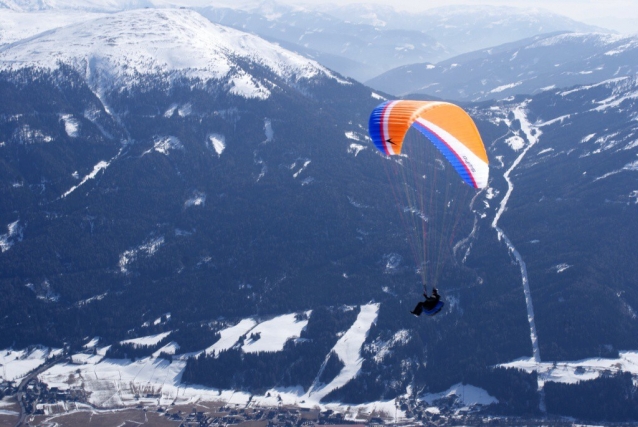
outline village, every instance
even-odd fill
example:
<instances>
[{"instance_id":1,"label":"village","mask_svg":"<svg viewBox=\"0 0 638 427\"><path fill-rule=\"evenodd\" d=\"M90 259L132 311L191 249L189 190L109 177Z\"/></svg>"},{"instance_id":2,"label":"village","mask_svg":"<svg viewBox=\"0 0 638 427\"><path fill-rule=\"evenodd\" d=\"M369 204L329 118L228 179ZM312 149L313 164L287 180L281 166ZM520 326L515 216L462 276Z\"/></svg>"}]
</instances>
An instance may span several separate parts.
<instances>
[{"instance_id":1,"label":"village","mask_svg":"<svg viewBox=\"0 0 638 427\"><path fill-rule=\"evenodd\" d=\"M531 426L542 425L544 421L506 417L485 417L471 408L460 408L453 397L442 399L433 407L420 400L401 398L396 401L397 411L406 415L397 418L396 414L379 413L363 414L355 419L346 418L343 414L329 409L312 408L302 408L281 404L276 407L270 408L234 405L221 402L201 402L194 405L149 405L143 402L132 408L96 409L87 404L88 394L79 387L61 390L55 387L49 387L34 377L18 385L11 382L3 382L0 387L5 402L13 398L16 410L20 407L18 397L20 392L24 414L14 411L0 412L0 426L31 427L39 426L46 427L105 425L144 425L165 427L310 427L319 425L380 427L384 425L403 426L428 426L432 427L447 426ZM565 427L574 425L571 420L555 419L552 425ZM145 402L157 396L145 395L136 397ZM12 418L7 413L15 413Z\"/></svg>"}]
</instances>

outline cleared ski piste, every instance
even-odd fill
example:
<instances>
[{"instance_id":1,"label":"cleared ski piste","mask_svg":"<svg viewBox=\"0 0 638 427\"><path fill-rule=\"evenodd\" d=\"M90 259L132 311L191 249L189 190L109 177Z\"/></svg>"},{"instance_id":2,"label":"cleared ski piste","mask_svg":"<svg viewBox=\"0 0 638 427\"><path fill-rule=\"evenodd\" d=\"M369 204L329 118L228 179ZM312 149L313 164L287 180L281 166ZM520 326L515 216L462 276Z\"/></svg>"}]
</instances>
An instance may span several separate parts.
<instances>
[{"instance_id":1,"label":"cleared ski piste","mask_svg":"<svg viewBox=\"0 0 638 427\"><path fill-rule=\"evenodd\" d=\"M378 316L379 304L369 304L362 307L354 323L342 337L336 343L331 352L329 352L314 382L307 393L306 398L317 403L324 397L334 390L343 386L357 375L361 368L363 361L360 354L360 351L367 337L369 330L376 320ZM329 383L324 385L319 383L319 378L332 352L334 352L339 358L343 362L344 366L338 375Z\"/></svg>"}]
</instances>

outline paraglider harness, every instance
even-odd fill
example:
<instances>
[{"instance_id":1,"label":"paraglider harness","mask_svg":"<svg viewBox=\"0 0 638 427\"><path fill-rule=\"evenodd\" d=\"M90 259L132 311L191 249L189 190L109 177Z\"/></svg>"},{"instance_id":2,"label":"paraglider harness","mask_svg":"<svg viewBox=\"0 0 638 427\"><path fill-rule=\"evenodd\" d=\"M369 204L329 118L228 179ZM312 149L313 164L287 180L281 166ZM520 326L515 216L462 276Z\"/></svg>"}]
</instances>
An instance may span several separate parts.
<instances>
[{"instance_id":1,"label":"paraglider harness","mask_svg":"<svg viewBox=\"0 0 638 427\"><path fill-rule=\"evenodd\" d=\"M443 308L444 304L440 299L437 288L433 288L432 295L430 298L427 294L427 290L424 286L424 291L423 296L425 297L425 301L421 301L417 303L416 307L410 312L416 316L419 316L423 313L429 316L432 316L438 313Z\"/></svg>"}]
</instances>

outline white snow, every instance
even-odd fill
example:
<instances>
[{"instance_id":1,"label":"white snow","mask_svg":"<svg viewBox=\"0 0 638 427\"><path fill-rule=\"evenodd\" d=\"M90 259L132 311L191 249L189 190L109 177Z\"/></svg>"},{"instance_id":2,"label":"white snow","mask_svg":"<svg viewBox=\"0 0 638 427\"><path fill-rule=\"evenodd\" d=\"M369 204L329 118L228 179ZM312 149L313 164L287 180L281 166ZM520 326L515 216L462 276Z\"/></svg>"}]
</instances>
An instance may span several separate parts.
<instances>
[{"instance_id":1,"label":"white snow","mask_svg":"<svg viewBox=\"0 0 638 427\"><path fill-rule=\"evenodd\" d=\"M96 295L86 299L77 301L75 304L77 306L81 306L97 301L101 300L108 295L108 291L104 293L99 295Z\"/></svg>"},{"instance_id":2,"label":"white snow","mask_svg":"<svg viewBox=\"0 0 638 427\"><path fill-rule=\"evenodd\" d=\"M593 358L576 361L556 362L545 362L541 363L537 362L532 359L522 359L499 365L506 368L516 368L530 373L537 372L539 376L539 382L542 386L546 382L550 381L562 383L573 384L579 381L591 380L600 377L602 373L606 371L617 372L619 371L628 372L634 375L638 375L638 351L620 351L618 359Z\"/></svg>"},{"instance_id":3,"label":"white snow","mask_svg":"<svg viewBox=\"0 0 638 427\"><path fill-rule=\"evenodd\" d=\"M100 337L95 337L88 342L88 343L83 346L83 348L90 349L97 347L98 344L100 340Z\"/></svg>"},{"instance_id":4,"label":"white snow","mask_svg":"<svg viewBox=\"0 0 638 427\"><path fill-rule=\"evenodd\" d=\"M358 141L361 141L362 139L357 133L350 131L346 132L345 133L346 138Z\"/></svg>"},{"instance_id":5,"label":"white snow","mask_svg":"<svg viewBox=\"0 0 638 427\"><path fill-rule=\"evenodd\" d=\"M592 139L592 138L597 134L593 133L584 137L581 141L581 143L585 143Z\"/></svg>"},{"instance_id":6,"label":"white snow","mask_svg":"<svg viewBox=\"0 0 638 427\"><path fill-rule=\"evenodd\" d=\"M121 273L128 273L128 265L137 258L140 253L146 256L151 256L163 245L165 240L163 236L152 238L146 242L136 248L126 251L120 254L119 261L118 265Z\"/></svg>"},{"instance_id":7,"label":"white snow","mask_svg":"<svg viewBox=\"0 0 638 427\"><path fill-rule=\"evenodd\" d=\"M172 104L165 112L163 115L166 118L171 118L178 107L178 105L176 104Z\"/></svg>"},{"instance_id":8,"label":"white snow","mask_svg":"<svg viewBox=\"0 0 638 427\"><path fill-rule=\"evenodd\" d=\"M354 144L350 144L347 151L350 154L354 154L355 157L362 151L368 148L362 145L353 143Z\"/></svg>"},{"instance_id":9,"label":"white snow","mask_svg":"<svg viewBox=\"0 0 638 427\"><path fill-rule=\"evenodd\" d=\"M311 161L306 159L305 161L304 159L303 165L293 174L293 178L297 178L308 166L311 162ZM291 167L291 169L294 169L297 165L296 161Z\"/></svg>"},{"instance_id":10,"label":"white snow","mask_svg":"<svg viewBox=\"0 0 638 427\"><path fill-rule=\"evenodd\" d=\"M514 151L518 151L524 147L525 143L525 141L518 135L513 135L505 140L505 141Z\"/></svg>"},{"instance_id":11,"label":"white snow","mask_svg":"<svg viewBox=\"0 0 638 427\"><path fill-rule=\"evenodd\" d=\"M407 330L403 329L398 331L387 341L378 340L366 346L367 349L375 353L373 358L376 363L382 363L385 357L391 354L393 347L400 345L405 345L410 341L411 337L410 332Z\"/></svg>"},{"instance_id":12,"label":"white snow","mask_svg":"<svg viewBox=\"0 0 638 427\"><path fill-rule=\"evenodd\" d=\"M518 82L517 82L500 86L497 87L491 90L489 93L496 93L504 91L508 89L510 89L520 85L524 82L520 81Z\"/></svg>"},{"instance_id":13,"label":"white snow","mask_svg":"<svg viewBox=\"0 0 638 427\"><path fill-rule=\"evenodd\" d=\"M331 351L335 353L343 363L345 365L337 376L328 384L323 384L319 383L319 374L306 394L308 400L318 402L324 397L334 390L343 386L355 377L360 371L363 360L360 354L360 350L366 339L369 331L372 326L376 321L378 315L379 303L362 305L360 311L355 322L337 342ZM328 355L323 365L327 364Z\"/></svg>"},{"instance_id":14,"label":"white snow","mask_svg":"<svg viewBox=\"0 0 638 427\"><path fill-rule=\"evenodd\" d=\"M140 82L140 76L160 74L175 77L199 78L204 81L225 79L230 85L230 92L241 96L262 99L270 93L264 82L256 81L236 64L237 58L257 63L292 83L322 75L343 84L348 84L317 63L250 34L212 23L195 11L184 9L138 9L106 15L100 18L54 29L29 39L17 42L0 51L0 69L5 70L34 66L49 69L57 69L61 63L68 64L87 76L87 80L100 87L110 84L111 79L118 78L118 86L131 86Z\"/></svg>"},{"instance_id":15,"label":"white snow","mask_svg":"<svg viewBox=\"0 0 638 427\"><path fill-rule=\"evenodd\" d=\"M79 136L79 121L70 114L65 114L60 116L64 122L66 132L68 136L74 138Z\"/></svg>"},{"instance_id":16,"label":"white snow","mask_svg":"<svg viewBox=\"0 0 638 427\"><path fill-rule=\"evenodd\" d=\"M83 185L89 180L95 178L99 172L106 169L110 164L110 162L100 161L94 167L92 172L85 176L82 180L78 185L74 186L63 194L60 198L65 198L72 193L78 188Z\"/></svg>"},{"instance_id":17,"label":"white snow","mask_svg":"<svg viewBox=\"0 0 638 427\"><path fill-rule=\"evenodd\" d=\"M180 347L178 343L172 341L167 344L159 349L155 352L154 352L152 356L156 358L162 353L166 353L167 354L172 355L176 354Z\"/></svg>"},{"instance_id":18,"label":"white snow","mask_svg":"<svg viewBox=\"0 0 638 427\"><path fill-rule=\"evenodd\" d=\"M535 323L535 319L533 306L525 262L510 240L498 225L498 221L505 210L510 196L514 189L510 176L511 172L518 166L531 147L535 145L543 132L537 127L533 127L527 118L525 111L526 102L518 106L513 112L516 119L518 119L521 125L521 131L524 132L529 143L503 175L508 185L508 189L500 204L499 208L492 222L492 227L497 231L497 235L499 240L503 239L509 250L516 259L521 271L521 275L527 310L534 360L540 363L541 359L537 333Z\"/></svg>"},{"instance_id":19,"label":"white snow","mask_svg":"<svg viewBox=\"0 0 638 427\"><path fill-rule=\"evenodd\" d=\"M449 397L455 396L459 399L460 403L464 405L468 408L475 405L481 405L486 406L492 404L498 403L498 400L483 389L470 385L464 385L459 383L440 393L428 393L420 397L421 400L431 405L438 400Z\"/></svg>"},{"instance_id":20,"label":"white snow","mask_svg":"<svg viewBox=\"0 0 638 427\"><path fill-rule=\"evenodd\" d=\"M144 152L143 155L156 151L167 156L171 150L183 150L184 146L178 138L174 136L167 136L159 137L159 136L154 138L154 147Z\"/></svg>"},{"instance_id":21,"label":"white snow","mask_svg":"<svg viewBox=\"0 0 638 427\"><path fill-rule=\"evenodd\" d=\"M223 135L212 133L207 136L207 140L213 150L217 153L218 157L220 157L226 147L225 141L225 137Z\"/></svg>"},{"instance_id":22,"label":"white snow","mask_svg":"<svg viewBox=\"0 0 638 427\"><path fill-rule=\"evenodd\" d=\"M49 30L102 17L104 14L79 11L48 11L26 12L0 8L0 45L12 43L31 37Z\"/></svg>"},{"instance_id":23,"label":"white snow","mask_svg":"<svg viewBox=\"0 0 638 427\"><path fill-rule=\"evenodd\" d=\"M557 273L560 273L568 269L572 266L565 263L561 263L553 267L554 271L555 269Z\"/></svg>"},{"instance_id":24,"label":"white snow","mask_svg":"<svg viewBox=\"0 0 638 427\"><path fill-rule=\"evenodd\" d=\"M375 99L384 101L387 100L386 98L376 93L372 92L371 95L371 97Z\"/></svg>"},{"instance_id":25,"label":"white snow","mask_svg":"<svg viewBox=\"0 0 638 427\"><path fill-rule=\"evenodd\" d=\"M131 344L135 346L153 346L157 344L166 337L171 334L172 331L168 331L163 333L147 336L126 340L120 342L120 344Z\"/></svg>"},{"instance_id":26,"label":"white snow","mask_svg":"<svg viewBox=\"0 0 638 427\"><path fill-rule=\"evenodd\" d=\"M186 208L194 206L201 206L205 205L206 198L206 194L202 192L196 191L193 195L192 197L185 201L184 206Z\"/></svg>"},{"instance_id":27,"label":"white snow","mask_svg":"<svg viewBox=\"0 0 638 427\"><path fill-rule=\"evenodd\" d=\"M623 168L610 172L607 173L597 178L593 181L597 181L608 177L625 171L638 171L638 161L634 161L625 165Z\"/></svg>"},{"instance_id":28,"label":"white snow","mask_svg":"<svg viewBox=\"0 0 638 427\"><path fill-rule=\"evenodd\" d=\"M286 342L291 339L298 338L308 322L307 317L303 320L296 321L297 314L293 313L276 317L272 319L259 324L251 330L249 336L253 334L259 334L260 338L255 341L248 339L242 347L242 350L247 353L270 352L275 352L282 351ZM308 317L312 312L305 312Z\"/></svg>"},{"instance_id":29,"label":"white snow","mask_svg":"<svg viewBox=\"0 0 638 427\"><path fill-rule=\"evenodd\" d=\"M219 354L219 352L230 349L237 343L241 336L245 335L257 325L256 321L250 318L241 320L239 323L231 327L224 329L219 332L221 337L217 342L205 350L206 354Z\"/></svg>"},{"instance_id":30,"label":"white snow","mask_svg":"<svg viewBox=\"0 0 638 427\"><path fill-rule=\"evenodd\" d=\"M58 351L43 347L34 347L36 348L15 351L10 349L0 351L0 380L7 381L16 381L23 377L36 368L45 363L46 358L50 357Z\"/></svg>"},{"instance_id":31,"label":"white snow","mask_svg":"<svg viewBox=\"0 0 638 427\"><path fill-rule=\"evenodd\" d=\"M7 225L7 233L0 235L0 252L5 252L9 250L13 245L17 241L21 241L23 237L23 227L20 226L20 222L21 221L17 220Z\"/></svg>"}]
</instances>

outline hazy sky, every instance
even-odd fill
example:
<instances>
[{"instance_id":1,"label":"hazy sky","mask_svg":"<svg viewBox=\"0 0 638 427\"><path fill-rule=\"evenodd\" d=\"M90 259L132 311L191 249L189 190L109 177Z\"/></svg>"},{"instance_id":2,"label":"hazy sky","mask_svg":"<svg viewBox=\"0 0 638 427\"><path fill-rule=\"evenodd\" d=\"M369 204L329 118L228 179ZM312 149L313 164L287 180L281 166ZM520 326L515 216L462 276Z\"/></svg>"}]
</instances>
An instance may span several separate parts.
<instances>
[{"instance_id":1,"label":"hazy sky","mask_svg":"<svg viewBox=\"0 0 638 427\"><path fill-rule=\"evenodd\" d=\"M277 0L283 3L294 4L324 3L328 2L341 3L377 3L391 5L398 9L422 11L430 8L455 4L464 4L475 5L484 4L513 6L525 8L541 8L564 15L579 21L615 30L627 34L638 34L638 0L484 0L355 0Z\"/></svg>"}]
</instances>

